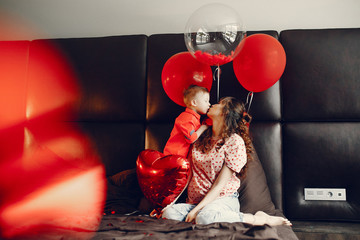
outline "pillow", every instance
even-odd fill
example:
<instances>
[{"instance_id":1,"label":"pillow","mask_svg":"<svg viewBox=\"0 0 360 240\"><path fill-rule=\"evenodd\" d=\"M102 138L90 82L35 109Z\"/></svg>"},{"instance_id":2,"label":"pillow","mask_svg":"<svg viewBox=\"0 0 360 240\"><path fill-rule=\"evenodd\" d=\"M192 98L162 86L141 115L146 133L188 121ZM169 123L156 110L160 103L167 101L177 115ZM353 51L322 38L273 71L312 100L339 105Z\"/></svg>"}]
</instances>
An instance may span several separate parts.
<instances>
[{"instance_id":1,"label":"pillow","mask_svg":"<svg viewBox=\"0 0 360 240\"><path fill-rule=\"evenodd\" d=\"M118 173L112 176L108 177L107 196L104 212L107 214L122 214L131 213L135 211L138 211L142 213L150 213L154 208L149 201L145 199L143 194L138 183L136 169L129 169Z\"/></svg>"},{"instance_id":2,"label":"pillow","mask_svg":"<svg viewBox=\"0 0 360 240\"><path fill-rule=\"evenodd\" d=\"M274 204L272 201L265 174L262 166L254 147L254 151L252 154L252 161L248 162L248 167L245 178L241 181L241 185L238 191L239 193L240 208L241 212L246 213L250 213L255 214L256 212L261 210L270 215L274 215L276 213Z\"/></svg>"}]
</instances>

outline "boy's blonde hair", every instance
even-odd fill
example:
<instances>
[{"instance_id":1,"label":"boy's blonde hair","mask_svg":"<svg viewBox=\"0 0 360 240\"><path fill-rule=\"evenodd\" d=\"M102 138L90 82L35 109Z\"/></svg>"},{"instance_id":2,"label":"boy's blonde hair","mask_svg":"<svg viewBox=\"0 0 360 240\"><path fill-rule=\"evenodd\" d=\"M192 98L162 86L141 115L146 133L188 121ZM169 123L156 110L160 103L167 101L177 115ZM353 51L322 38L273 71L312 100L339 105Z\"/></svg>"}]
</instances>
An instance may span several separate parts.
<instances>
[{"instance_id":1,"label":"boy's blonde hair","mask_svg":"<svg viewBox=\"0 0 360 240\"><path fill-rule=\"evenodd\" d=\"M195 85L191 85L184 91L183 96L183 100L186 106L189 107L191 105L191 101L195 98L196 94L200 92L206 93L210 93L209 92L207 89L207 88Z\"/></svg>"}]
</instances>

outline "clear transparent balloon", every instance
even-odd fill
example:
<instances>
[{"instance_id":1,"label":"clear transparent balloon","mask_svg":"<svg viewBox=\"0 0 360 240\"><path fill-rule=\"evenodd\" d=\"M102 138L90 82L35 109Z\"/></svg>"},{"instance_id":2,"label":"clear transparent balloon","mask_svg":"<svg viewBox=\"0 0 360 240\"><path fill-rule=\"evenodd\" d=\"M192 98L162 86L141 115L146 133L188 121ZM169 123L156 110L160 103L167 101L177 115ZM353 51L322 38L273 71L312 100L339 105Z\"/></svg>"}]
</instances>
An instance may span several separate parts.
<instances>
[{"instance_id":1,"label":"clear transparent balloon","mask_svg":"<svg viewBox=\"0 0 360 240\"><path fill-rule=\"evenodd\" d=\"M184 35L185 43L188 50L197 60L210 65L221 65L232 61L240 51L239 44L246 35L246 32L242 20L236 10L226 5L218 3L212 3L204 6L195 11L190 17L186 25Z\"/></svg>"}]
</instances>

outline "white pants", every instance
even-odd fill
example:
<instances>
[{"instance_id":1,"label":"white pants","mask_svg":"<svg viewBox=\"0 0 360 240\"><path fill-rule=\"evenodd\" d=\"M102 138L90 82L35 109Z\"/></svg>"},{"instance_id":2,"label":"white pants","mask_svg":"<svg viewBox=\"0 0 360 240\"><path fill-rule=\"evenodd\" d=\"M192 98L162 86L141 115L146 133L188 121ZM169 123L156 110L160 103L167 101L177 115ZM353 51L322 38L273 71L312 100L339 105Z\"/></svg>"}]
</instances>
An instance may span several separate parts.
<instances>
[{"instance_id":1,"label":"white pants","mask_svg":"<svg viewBox=\"0 0 360 240\"><path fill-rule=\"evenodd\" d=\"M243 215L240 211L240 206L238 197L238 193L233 194L235 195L219 198L208 204L202 209L199 212L195 220L196 224L207 224L215 222L243 222ZM187 215L196 205L189 204L185 203L178 203L180 204L175 204L164 209L162 216L162 218L183 221L185 220Z\"/></svg>"}]
</instances>

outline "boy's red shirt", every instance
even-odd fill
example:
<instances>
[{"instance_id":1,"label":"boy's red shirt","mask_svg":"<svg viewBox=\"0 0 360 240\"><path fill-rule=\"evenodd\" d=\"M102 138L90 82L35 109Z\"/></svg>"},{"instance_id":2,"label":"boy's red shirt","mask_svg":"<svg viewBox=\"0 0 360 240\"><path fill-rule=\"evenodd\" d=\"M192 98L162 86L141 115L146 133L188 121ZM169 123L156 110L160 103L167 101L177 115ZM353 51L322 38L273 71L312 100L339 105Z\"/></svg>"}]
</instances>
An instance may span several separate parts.
<instances>
[{"instance_id":1,"label":"boy's red shirt","mask_svg":"<svg viewBox=\"0 0 360 240\"><path fill-rule=\"evenodd\" d=\"M179 155L185 157L187 157L191 145L198 137L196 131L201 125L200 122L200 114L189 108L186 108L184 112L183 112L176 118L174 126L170 135L170 137L165 146L163 153L166 155Z\"/></svg>"}]
</instances>

